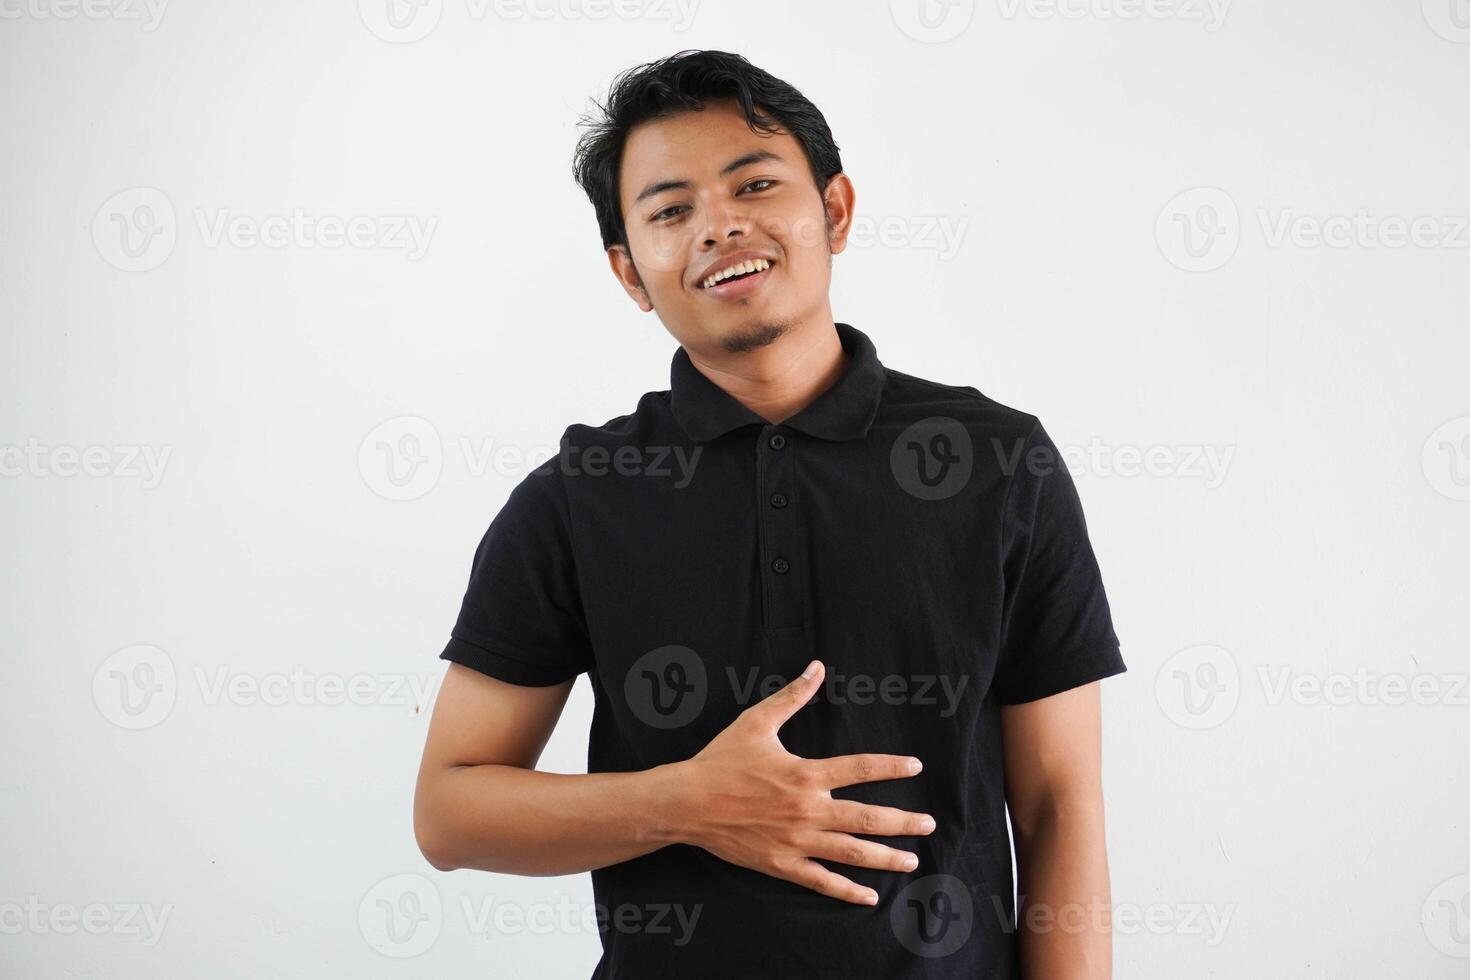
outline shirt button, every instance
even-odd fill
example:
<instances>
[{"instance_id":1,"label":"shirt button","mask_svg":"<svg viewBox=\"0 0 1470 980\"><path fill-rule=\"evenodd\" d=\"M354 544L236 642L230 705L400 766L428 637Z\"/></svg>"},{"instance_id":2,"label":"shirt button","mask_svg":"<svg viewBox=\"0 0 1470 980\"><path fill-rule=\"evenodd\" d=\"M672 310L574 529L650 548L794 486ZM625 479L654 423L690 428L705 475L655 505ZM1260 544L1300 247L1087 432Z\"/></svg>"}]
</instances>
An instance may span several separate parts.
<instances>
[{"instance_id":1,"label":"shirt button","mask_svg":"<svg viewBox=\"0 0 1470 980\"><path fill-rule=\"evenodd\" d=\"M785 574L789 569L789 564L787 560L783 558L776 558L771 565L773 571L778 574Z\"/></svg>"},{"instance_id":2,"label":"shirt button","mask_svg":"<svg viewBox=\"0 0 1470 980\"><path fill-rule=\"evenodd\" d=\"M788 502L787 497L780 492L771 494L770 501L771 506L778 509L786 507Z\"/></svg>"},{"instance_id":3,"label":"shirt button","mask_svg":"<svg viewBox=\"0 0 1470 980\"><path fill-rule=\"evenodd\" d=\"M769 437L769 444L772 449L777 450L784 448L786 441L785 436L780 433L775 433Z\"/></svg>"}]
</instances>

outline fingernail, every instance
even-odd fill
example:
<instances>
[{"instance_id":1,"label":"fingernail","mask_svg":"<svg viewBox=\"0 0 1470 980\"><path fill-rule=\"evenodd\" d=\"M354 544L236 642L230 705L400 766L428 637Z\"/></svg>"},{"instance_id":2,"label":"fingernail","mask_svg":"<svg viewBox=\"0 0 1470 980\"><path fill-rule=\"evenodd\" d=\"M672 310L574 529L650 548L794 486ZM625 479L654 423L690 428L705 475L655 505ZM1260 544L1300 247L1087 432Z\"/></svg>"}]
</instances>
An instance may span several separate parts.
<instances>
[{"instance_id":1,"label":"fingernail","mask_svg":"<svg viewBox=\"0 0 1470 980\"><path fill-rule=\"evenodd\" d=\"M920 821L920 826L922 831L927 832L934 830L937 825L933 817L925 815Z\"/></svg>"},{"instance_id":2,"label":"fingernail","mask_svg":"<svg viewBox=\"0 0 1470 980\"><path fill-rule=\"evenodd\" d=\"M906 870L913 870L917 868L919 862L917 856L911 854L905 858L903 863Z\"/></svg>"},{"instance_id":3,"label":"fingernail","mask_svg":"<svg viewBox=\"0 0 1470 980\"><path fill-rule=\"evenodd\" d=\"M865 903L869 905L876 905L878 901L878 897L877 893L873 891L869 891L864 897Z\"/></svg>"},{"instance_id":4,"label":"fingernail","mask_svg":"<svg viewBox=\"0 0 1470 980\"><path fill-rule=\"evenodd\" d=\"M816 671L818 663L818 660L813 660L808 665L801 675L803 679L808 679L812 677Z\"/></svg>"},{"instance_id":5,"label":"fingernail","mask_svg":"<svg viewBox=\"0 0 1470 980\"><path fill-rule=\"evenodd\" d=\"M923 765L921 761L917 759L910 759L907 765L909 773L916 774L922 771Z\"/></svg>"}]
</instances>

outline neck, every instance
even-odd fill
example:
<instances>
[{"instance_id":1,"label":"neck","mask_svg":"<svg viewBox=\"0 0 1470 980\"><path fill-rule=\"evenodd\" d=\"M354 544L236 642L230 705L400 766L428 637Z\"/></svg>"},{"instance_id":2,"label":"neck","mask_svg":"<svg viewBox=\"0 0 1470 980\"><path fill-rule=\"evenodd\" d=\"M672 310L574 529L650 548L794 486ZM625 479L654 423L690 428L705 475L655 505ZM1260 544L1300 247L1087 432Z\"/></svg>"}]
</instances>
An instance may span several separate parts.
<instances>
[{"instance_id":1,"label":"neck","mask_svg":"<svg viewBox=\"0 0 1470 980\"><path fill-rule=\"evenodd\" d=\"M845 369L849 356L842 346L834 324L829 319L824 326L820 323L791 330L766 346L738 354L720 354L709 356L686 349L693 365L714 383L755 413L773 424L778 424L798 413L836 382Z\"/></svg>"}]
</instances>

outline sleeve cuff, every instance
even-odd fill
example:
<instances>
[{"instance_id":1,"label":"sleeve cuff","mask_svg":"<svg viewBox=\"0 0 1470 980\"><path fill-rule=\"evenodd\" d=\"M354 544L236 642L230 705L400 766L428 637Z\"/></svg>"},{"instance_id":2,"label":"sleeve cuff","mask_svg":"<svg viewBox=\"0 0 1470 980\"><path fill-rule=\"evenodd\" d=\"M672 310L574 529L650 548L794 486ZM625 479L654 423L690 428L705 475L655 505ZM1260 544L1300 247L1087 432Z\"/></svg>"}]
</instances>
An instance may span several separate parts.
<instances>
[{"instance_id":1,"label":"sleeve cuff","mask_svg":"<svg viewBox=\"0 0 1470 980\"><path fill-rule=\"evenodd\" d=\"M500 644L493 647L469 641L459 636L452 636L439 658L471 668L492 677L512 684L541 687L554 685L576 677L582 671L576 667L533 663L508 652Z\"/></svg>"},{"instance_id":2,"label":"sleeve cuff","mask_svg":"<svg viewBox=\"0 0 1470 980\"><path fill-rule=\"evenodd\" d=\"M997 702L1004 706L1033 702L1099 680L1127 672L1127 667L1122 659L1119 647L1113 646L1099 651L1093 655L1070 663L1066 669L1046 672L1039 677L1027 684L996 691Z\"/></svg>"}]
</instances>

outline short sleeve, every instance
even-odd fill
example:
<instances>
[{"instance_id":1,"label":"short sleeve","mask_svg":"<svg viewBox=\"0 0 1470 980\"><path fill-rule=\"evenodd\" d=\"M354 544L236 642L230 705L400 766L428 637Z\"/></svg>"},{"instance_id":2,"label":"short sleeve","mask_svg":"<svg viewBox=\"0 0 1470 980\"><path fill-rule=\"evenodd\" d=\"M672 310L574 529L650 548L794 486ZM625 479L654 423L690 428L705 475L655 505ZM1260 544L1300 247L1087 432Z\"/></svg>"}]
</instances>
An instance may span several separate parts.
<instances>
[{"instance_id":1,"label":"short sleeve","mask_svg":"<svg viewBox=\"0 0 1470 980\"><path fill-rule=\"evenodd\" d=\"M1015 704L1038 700L1125 671L1099 568L1088 535L1080 500L1066 462L1038 420L1027 438L1007 492L1001 531L1004 589L999 657L992 685L1000 704Z\"/></svg>"},{"instance_id":2,"label":"short sleeve","mask_svg":"<svg viewBox=\"0 0 1470 980\"><path fill-rule=\"evenodd\" d=\"M577 580L565 491L558 468L550 463L523 477L493 520L475 551L468 584L451 637L440 657L510 683L529 686L549 686L572 678L591 667L591 650Z\"/></svg>"}]
</instances>

